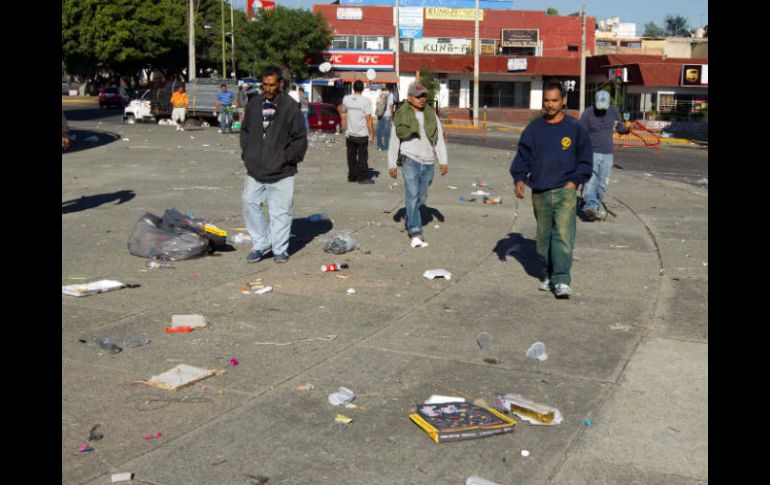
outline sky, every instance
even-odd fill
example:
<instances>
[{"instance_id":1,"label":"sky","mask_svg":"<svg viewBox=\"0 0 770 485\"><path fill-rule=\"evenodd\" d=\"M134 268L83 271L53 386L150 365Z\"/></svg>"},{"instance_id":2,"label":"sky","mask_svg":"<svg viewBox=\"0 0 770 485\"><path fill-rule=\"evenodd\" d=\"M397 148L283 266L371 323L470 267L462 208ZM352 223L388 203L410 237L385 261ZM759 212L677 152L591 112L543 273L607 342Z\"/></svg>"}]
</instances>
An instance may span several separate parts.
<instances>
[{"instance_id":1,"label":"sky","mask_svg":"<svg viewBox=\"0 0 770 485\"><path fill-rule=\"evenodd\" d=\"M515 10L539 10L544 11L551 7L556 9L560 15L566 15L580 11L582 5L586 6L587 15L595 17L599 20L609 17L620 17L620 22L631 22L636 23L637 35L641 35L644 29L644 25L649 22L654 22L661 27L667 14L684 16L688 21L688 25L692 28L701 27L708 24L708 0L652 0L630 1L606 0L513 0ZM277 5L293 8L304 8L311 9L313 4L330 4L333 0L275 0ZM245 10L246 0L232 0L235 7L243 5Z\"/></svg>"}]
</instances>

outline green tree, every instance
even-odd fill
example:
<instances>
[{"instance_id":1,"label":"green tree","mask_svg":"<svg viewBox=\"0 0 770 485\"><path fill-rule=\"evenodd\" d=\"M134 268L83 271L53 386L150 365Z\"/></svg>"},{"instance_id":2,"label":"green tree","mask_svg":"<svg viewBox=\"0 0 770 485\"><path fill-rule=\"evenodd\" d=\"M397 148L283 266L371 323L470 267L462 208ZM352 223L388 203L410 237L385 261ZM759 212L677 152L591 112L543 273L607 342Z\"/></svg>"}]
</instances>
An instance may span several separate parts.
<instances>
[{"instance_id":1,"label":"green tree","mask_svg":"<svg viewBox=\"0 0 770 485\"><path fill-rule=\"evenodd\" d=\"M558 10L554 8L550 7L548 7L545 13L547 14L545 15L559 15Z\"/></svg>"},{"instance_id":2,"label":"green tree","mask_svg":"<svg viewBox=\"0 0 770 485\"><path fill-rule=\"evenodd\" d=\"M686 18L680 15L675 16L667 15L664 20L664 24L665 34L668 36L690 36L691 33Z\"/></svg>"},{"instance_id":3,"label":"green tree","mask_svg":"<svg viewBox=\"0 0 770 485\"><path fill-rule=\"evenodd\" d=\"M440 83L435 73L430 68L423 64L420 68L419 84L427 89L427 94L426 98L428 103L433 106L436 95L440 88Z\"/></svg>"},{"instance_id":4,"label":"green tree","mask_svg":"<svg viewBox=\"0 0 770 485\"><path fill-rule=\"evenodd\" d=\"M660 38L665 37L665 30L653 22L649 22L644 25L644 30L643 37Z\"/></svg>"},{"instance_id":5,"label":"green tree","mask_svg":"<svg viewBox=\"0 0 770 485\"><path fill-rule=\"evenodd\" d=\"M239 65L257 76L263 68L274 64L282 69L284 78L289 82L294 80L307 78L309 74L308 60L321 58L321 52L330 46L333 35L327 22L320 13L315 15L304 9L291 9L277 6L269 12L261 11L254 17L255 21L250 21L242 37L241 45L248 51L248 57Z\"/></svg>"}]
</instances>

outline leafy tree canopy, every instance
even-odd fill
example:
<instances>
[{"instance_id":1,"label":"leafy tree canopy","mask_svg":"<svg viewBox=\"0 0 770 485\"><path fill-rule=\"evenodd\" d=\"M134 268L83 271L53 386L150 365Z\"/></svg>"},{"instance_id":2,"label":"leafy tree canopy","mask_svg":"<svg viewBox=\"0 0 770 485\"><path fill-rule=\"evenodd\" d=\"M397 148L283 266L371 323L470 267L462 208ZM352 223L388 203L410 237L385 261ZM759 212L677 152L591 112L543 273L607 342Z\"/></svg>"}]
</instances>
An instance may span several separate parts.
<instances>
[{"instance_id":1,"label":"leafy tree canopy","mask_svg":"<svg viewBox=\"0 0 770 485\"><path fill-rule=\"evenodd\" d=\"M665 30L654 22L649 22L644 25L644 30L643 37L661 38L665 37Z\"/></svg>"},{"instance_id":2,"label":"leafy tree canopy","mask_svg":"<svg viewBox=\"0 0 770 485\"><path fill-rule=\"evenodd\" d=\"M691 32L686 18L680 15L672 16L674 15L667 15L664 20L664 24L665 34L668 36L690 36Z\"/></svg>"},{"instance_id":3,"label":"leafy tree canopy","mask_svg":"<svg viewBox=\"0 0 770 485\"><path fill-rule=\"evenodd\" d=\"M559 15L558 10L554 8L550 7L548 7L546 11L546 15Z\"/></svg>"}]
</instances>

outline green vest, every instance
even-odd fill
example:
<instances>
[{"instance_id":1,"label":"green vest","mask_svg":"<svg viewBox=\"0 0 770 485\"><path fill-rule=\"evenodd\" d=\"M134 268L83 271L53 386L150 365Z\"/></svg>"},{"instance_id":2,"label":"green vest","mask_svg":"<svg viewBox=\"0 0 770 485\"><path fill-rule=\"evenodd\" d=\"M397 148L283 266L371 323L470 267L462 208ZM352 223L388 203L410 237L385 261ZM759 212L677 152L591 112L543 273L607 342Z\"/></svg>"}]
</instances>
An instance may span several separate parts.
<instances>
[{"instance_id":1,"label":"green vest","mask_svg":"<svg viewBox=\"0 0 770 485\"><path fill-rule=\"evenodd\" d=\"M398 138L403 141L415 137L419 137L419 124L414 110L408 102L405 102L395 113L393 117L393 122ZM435 146L438 140L438 130L436 112L434 108L426 104L424 110L424 128L431 145Z\"/></svg>"}]
</instances>

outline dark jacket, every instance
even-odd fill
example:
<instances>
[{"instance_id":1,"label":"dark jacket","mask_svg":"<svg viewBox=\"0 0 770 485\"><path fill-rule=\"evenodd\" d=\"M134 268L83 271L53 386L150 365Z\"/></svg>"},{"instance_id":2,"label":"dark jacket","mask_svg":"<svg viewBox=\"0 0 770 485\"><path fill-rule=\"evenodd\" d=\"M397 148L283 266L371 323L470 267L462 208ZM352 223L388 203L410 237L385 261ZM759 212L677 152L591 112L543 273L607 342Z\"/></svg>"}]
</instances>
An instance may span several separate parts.
<instances>
[{"instance_id":1,"label":"dark jacket","mask_svg":"<svg viewBox=\"0 0 770 485\"><path fill-rule=\"evenodd\" d=\"M262 103L265 95L255 96L248 102L241 128L240 139L243 160L248 174L256 180L263 183L272 183L297 173L297 164L303 160L308 146L304 120L298 103L281 91L272 102L277 106L273 120L263 137Z\"/></svg>"},{"instance_id":2,"label":"dark jacket","mask_svg":"<svg viewBox=\"0 0 770 485\"><path fill-rule=\"evenodd\" d=\"M552 124L545 121L543 117L536 118L527 126L519 139L517 153L510 168L510 172L515 182L522 180L526 182L534 192L539 192L564 187L568 181L578 185L588 181L592 173L593 153L589 137L583 127L573 118L566 116L559 122Z\"/></svg>"}]
</instances>

